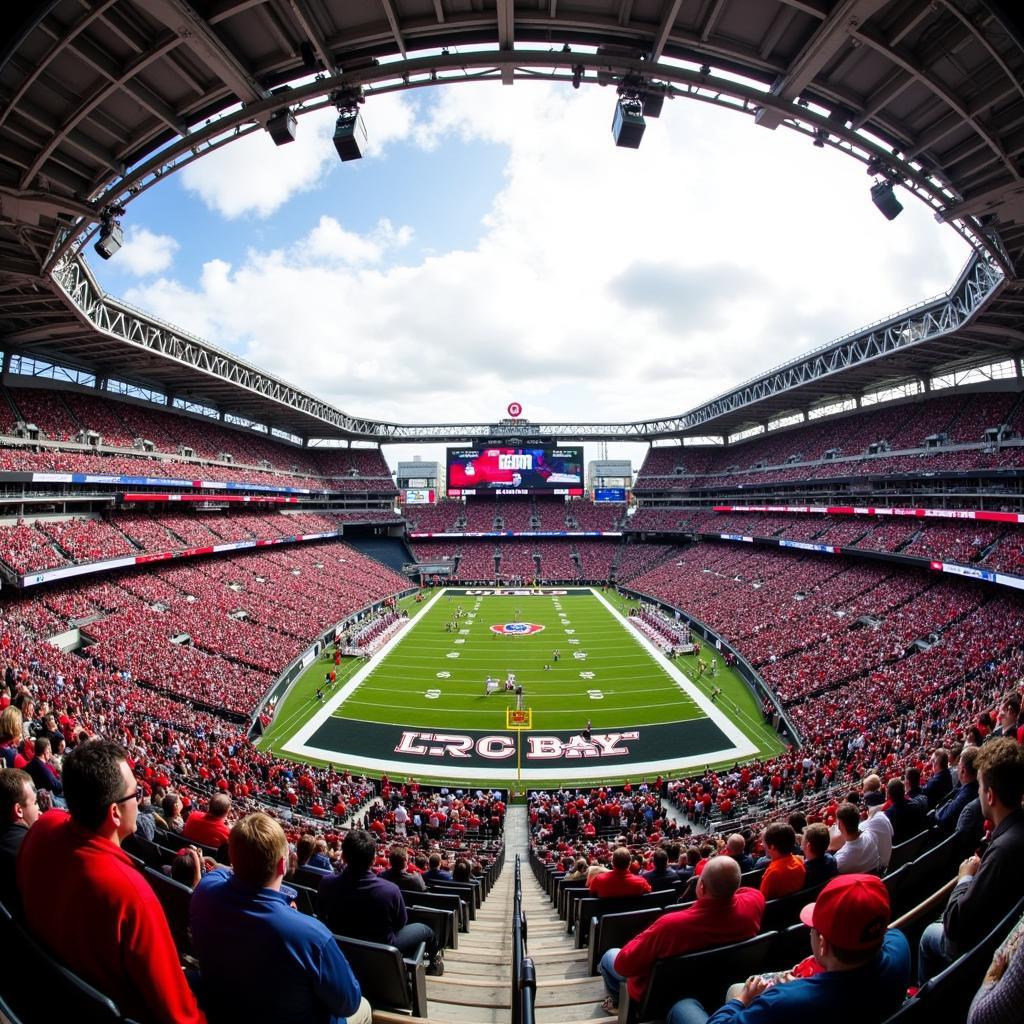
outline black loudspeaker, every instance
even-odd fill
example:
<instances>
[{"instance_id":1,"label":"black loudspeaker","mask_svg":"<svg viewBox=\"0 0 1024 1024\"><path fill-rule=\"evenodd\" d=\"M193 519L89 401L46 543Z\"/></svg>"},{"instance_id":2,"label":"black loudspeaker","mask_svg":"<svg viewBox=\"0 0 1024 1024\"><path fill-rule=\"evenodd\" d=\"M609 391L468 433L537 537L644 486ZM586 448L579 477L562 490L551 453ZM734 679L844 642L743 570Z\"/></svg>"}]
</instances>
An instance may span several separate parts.
<instances>
[{"instance_id":1,"label":"black loudspeaker","mask_svg":"<svg viewBox=\"0 0 1024 1024\"><path fill-rule=\"evenodd\" d=\"M612 133L616 146L635 149L639 148L646 126L640 104L624 100L620 98L616 104L612 127Z\"/></svg>"},{"instance_id":2,"label":"black loudspeaker","mask_svg":"<svg viewBox=\"0 0 1024 1024\"><path fill-rule=\"evenodd\" d=\"M358 111L347 111L339 115L333 139L335 147L341 160L346 161L359 159L363 156L367 143L367 135L364 123Z\"/></svg>"},{"instance_id":3,"label":"black loudspeaker","mask_svg":"<svg viewBox=\"0 0 1024 1024\"><path fill-rule=\"evenodd\" d=\"M279 146L292 142L296 139L297 120L289 109L284 109L276 113L269 118L266 126L267 130L275 144Z\"/></svg>"},{"instance_id":4,"label":"black loudspeaker","mask_svg":"<svg viewBox=\"0 0 1024 1024\"><path fill-rule=\"evenodd\" d=\"M872 202L888 221L894 220L903 210L902 204L896 198L892 187L887 181L880 181L873 185L870 191Z\"/></svg>"},{"instance_id":5,"label":"black loudspeaker","mask_svg":"<svg viewBox=\"0 0 1024 1024\"><path fill-rule=\"evenodd\" d=\"M661 114L665 98L664 92L648 92L643 95L643 107L642 112L645 117L659 118Z\"/></svg>"},{"instance_id":6,"label":"black loudspeaker","mask_svg":"<svg viewBox=\"0 0 1024 1024\"><path fill-rule=\"evenodd\" d=\"M113 222L105 224L101 227L99 238L94 247L96 252L105 260L110 259L121 247L123 243L123 231L119 223Z\"/></svg>"}]
</instances>

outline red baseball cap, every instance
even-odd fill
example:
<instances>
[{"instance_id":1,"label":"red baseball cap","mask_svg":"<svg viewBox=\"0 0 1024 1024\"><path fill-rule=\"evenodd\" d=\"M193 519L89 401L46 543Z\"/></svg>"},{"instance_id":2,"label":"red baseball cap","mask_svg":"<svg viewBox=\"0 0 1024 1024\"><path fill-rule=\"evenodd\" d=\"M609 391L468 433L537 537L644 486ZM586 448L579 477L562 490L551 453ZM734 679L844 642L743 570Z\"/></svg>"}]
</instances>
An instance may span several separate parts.
<instances>
[{"instance_id":1,"label":"red baseball cap","mask_svg":"<svg viewBox=\"0 0 1024 1024\"><path fill-rule=\"evenodd\" d=\"M878 946L882 940L891 918L890 900L886 887L877 876L865 874L849 874L835 877L823 889L815 902L805 906L800 913L801 921L816 930L832 944L841 949L852 951L866 950Z\"/></svg>"}]
</instances>

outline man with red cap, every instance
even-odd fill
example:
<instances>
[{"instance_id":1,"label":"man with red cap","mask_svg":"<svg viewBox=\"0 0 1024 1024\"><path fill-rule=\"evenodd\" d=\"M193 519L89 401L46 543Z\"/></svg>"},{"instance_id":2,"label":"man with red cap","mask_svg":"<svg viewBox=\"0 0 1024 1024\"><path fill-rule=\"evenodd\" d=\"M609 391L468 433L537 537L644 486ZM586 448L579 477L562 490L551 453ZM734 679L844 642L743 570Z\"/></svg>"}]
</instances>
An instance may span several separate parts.
<instances>
[{"instance_id":1,"label":"man with red cap","mask_svg":"<svg viewBox=\"0 0 1024 1024\"><path fill-rule=\"evenodd\" d=\"M864 874L847 874L832 879L821 892L816 902L805 907L799 916L810 928L811 949L820 971L808 977L794 977L792 973L777 975L756 975L730 988L727 1002L710 1017L697 1000L687 999L676 1004L666 1017L666 1024L799 1024L826 1021L830 1024L876 1024L888 1018L903 1003L910 974L910 950L906 938L897 930L889 929L890 907L887 889L878 877Z\"/></svg>"}]
</instances>

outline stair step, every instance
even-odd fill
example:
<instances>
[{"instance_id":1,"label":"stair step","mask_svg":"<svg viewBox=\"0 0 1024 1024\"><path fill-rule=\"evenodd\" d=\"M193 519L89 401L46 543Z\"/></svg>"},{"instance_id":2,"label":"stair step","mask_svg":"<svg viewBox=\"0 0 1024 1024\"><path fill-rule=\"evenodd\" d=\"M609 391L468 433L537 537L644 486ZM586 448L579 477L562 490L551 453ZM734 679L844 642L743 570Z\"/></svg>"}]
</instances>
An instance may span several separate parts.
<instances>
[{"instance_id":1,"label":"stair step","mask_svg":"<svg viewBox=\"0 0 1024 1024\"><path fill-rule=\"evenodd\" d=\"M554 1007L535 1007L535 1014L536 1024L559 1024L566 1021L572 1021L578 1024L614 1024L617 1018L603 1013L600 1001L593 1003Z\"/></svg>"},{"instance_id":2,"label":"stair step","mask_svg":"<svg viewBox=\"0 0 1024 1024\"><path fill-rule=\"evenodd\" d=\"M506 954L478 960L456 960L447 951L445 957L445 977L466 975L492 978L499 977L511 979L511 954Z\"/></svg>"},{"instance_id":3,"label":"stair step","mask_svg":"<svg viewBox=\"0 0 1024 1024\"><path fill-rule=\"evenodd\" d=\"M403 1017L394 1021L382 1021L381 1024L442 1024L447 1021L451 1024L509 1024L509 1008L466 1006L445 1003L428 1005L429 1021L421 1018ZM612 1018L605 1018L605 1024L613 1024Z\"/></svg>"},{"instance_id":4,"label":"stair step","mask_svg":"<svg viewBox=\"0 0 1024 1024\"><path fill-rule=\"evenodd\" d=\"M589 977L559 980L553 979L538 979L536 994L536 1003L540 1006L569 1005L588 1002L595 999L599 1005L605 995L604 985L601 977Z\"/></svg>"},{"instance_id":5,"label":"stair step","mask_svg":"<svg viewBox=\"0 0 1024 1024\"><path fill-rule=\"evenodd\" d=\"M426 978L428 1002L490 1008L502 1008L509 1009L511 995L509 982L501 983L494 980L478 981L463 977L450 978L446 975L441 977L430 977Z\"/></svg>"}]
</instances>

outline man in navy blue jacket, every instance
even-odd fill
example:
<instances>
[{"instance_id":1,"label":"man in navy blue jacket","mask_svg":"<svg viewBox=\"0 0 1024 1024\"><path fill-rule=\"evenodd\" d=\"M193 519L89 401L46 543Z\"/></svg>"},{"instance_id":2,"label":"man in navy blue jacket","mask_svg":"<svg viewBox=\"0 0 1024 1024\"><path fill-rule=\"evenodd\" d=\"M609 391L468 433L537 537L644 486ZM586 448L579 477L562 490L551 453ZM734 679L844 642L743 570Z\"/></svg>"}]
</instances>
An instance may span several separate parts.
<instances>
[{"instance_id":1,"label":"man in navy blue jacket","mask_svg":"<svg viewBox=\"0 0 1024 1024\"><path fill-rule=\"evenodd\" d=\"M967 745L962 751L958 767L958 774L960 785L955 794L934 812L936 824L947 833L953 832L956 828L959 817L964 808L978 797L978 779L975 763L979 748Z\"/></svg>"},{"instance_id":2,"label":"man in navy blue jacket","mask_svg":"<svg viewBox=\"0 0 1024 1024\"><path fill-rule=\"evenodd\" d=\"M371 1011L358 982L332 934L319 920L296 911L281 886L288 862L288 844L282 827L268 815L258 812L241 819L230 832L229 847L232 869L218 868L208 873L196 886L190 901L190 922L195 953L200 965L199 1001L211 1024L233 1024L238 1021L273 1021L277 1024L347 1024L371 1024ZM267 984L252 984L253 979L264 979Z\"/></svg>"},{"instance_id":3,"label":"man in navy blue jacket","mask_svg":"<svg viewBox=\"0 0 1024 1024\"><path fill-rule=\"evenodd\" d=\"M430 963L428 973L439 975L443 973L443 955L438 947L433 929L422 923L409 923L404 897L397 885L377 875L372 870L377 846L372 835L364 830L349 830L342 843L342 855L346 866L342 873L325 879L318 889L316 915L336 934L397 947L406 957L414 952L421 942L425 942Z\"/></svg>"}]
</instances>

